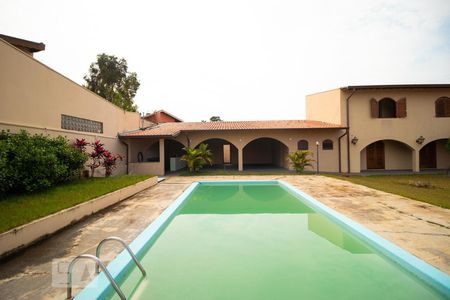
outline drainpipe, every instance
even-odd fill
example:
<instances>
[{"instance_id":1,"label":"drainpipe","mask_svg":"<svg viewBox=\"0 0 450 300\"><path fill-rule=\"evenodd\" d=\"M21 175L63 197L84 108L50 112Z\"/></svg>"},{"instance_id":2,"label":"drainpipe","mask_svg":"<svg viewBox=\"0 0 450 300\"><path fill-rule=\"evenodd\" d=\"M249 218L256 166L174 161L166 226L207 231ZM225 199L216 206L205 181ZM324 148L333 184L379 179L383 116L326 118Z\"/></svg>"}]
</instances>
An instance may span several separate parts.
<instances>
[{"instance_id":1,"label":"drainpipe","mask_svg":"<svg viewBox=\"0 0 450 300\"><path fill-rule=\"evenodd\" d=\"M338 142L338 152L339 162L338 160L339 164L339 173L342 173L342 170L341 155L342 157L341 152L341 140L344 136L348 134L348 128L346 128L344 133L340 136L339 135Z\"/></svg>"},{"instance_id":2,"label":"drainpipe","mask_svg":"<svg viewBox=\"0 0 450 300\"><path fill-rule=\"evenodd\" d=\"M350 124L349 105L349 101L356 91L356 89L353 89L351 94L346 98L346 125L347 129L346 133L347 147L347 172L349 175L350 171L350 165L351 167L350 160L350 133L349 135L350 128Z\"/></svg>"}]
</instances>

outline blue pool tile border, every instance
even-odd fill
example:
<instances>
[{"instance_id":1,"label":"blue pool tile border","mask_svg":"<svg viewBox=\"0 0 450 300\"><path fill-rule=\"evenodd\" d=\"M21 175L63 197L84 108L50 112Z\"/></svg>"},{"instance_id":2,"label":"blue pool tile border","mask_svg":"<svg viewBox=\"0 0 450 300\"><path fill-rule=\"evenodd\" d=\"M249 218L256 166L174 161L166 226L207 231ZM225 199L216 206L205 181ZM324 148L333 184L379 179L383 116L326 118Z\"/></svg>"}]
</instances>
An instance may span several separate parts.
<instances>
[{"instance_id":1,"label":"blue pool tile border","mask_svg":"<svg viewBox=\"0 0 450 300\"><path fill-rule=\"evenodd\" d=\"M304 199L311 205L314 210L324 214L347 229L368 243L376 249L401 266L429 284L448 297L450 297L450 276L392 243L356 222L332 209L290 184L280 180L279 183L292 193Z\"/></svg>"},{"instance_id":2,"label":"blue pool tile border","mask_svg":"<svg viewBox=\"0 0 450 300\"><path fill-rule=\"evenodd\" d=\"M134 253L139 257L142 255L148 243L155 238L166 225L177 210L195 189L200 185L205 184L222 185L237 184L242 183L259 185L272 184L278 184L294 195L303 199L315 210L325 215L346 228L392 260L407 270L435 288L446 296L450 298L450 276L418 258L406 251L390 242L354 221L337 212L295 187L281 180L227 180L225 181L200 181L192 183L169 207L164 210L160 216L156 219L133 240L129 246ZM115 292L106 277L102 272L91 281L75 298L76 300L93 299L102 299ZM132 259L126 251L122 251L107 267L113 277L118 281L125 275L129 267L132 267Z\"/></svg>"},{"instance_id":3,"label":"blue pool tile border","mask_svg":"<svg viewBox=\"0 0 450 300\"><path fill-rule=\"evenodd\" d=\"M173 214L199 184L198 182L194 182L169 206L143 231L129 244L130 249L135 253L138 258L142 255L142 253L149 241L158 234L159 230L165 226L167 221L171 218ZM79 300L83 300L102 299L107 297L110 293L114 293L113 289L105 275L102 272L91 281L74 299ZM124 250L108 265L108 269L115 280L118 281L125 275L127 270L132 265L132 260L128 253Z\"/></svg>"}]
</instances>

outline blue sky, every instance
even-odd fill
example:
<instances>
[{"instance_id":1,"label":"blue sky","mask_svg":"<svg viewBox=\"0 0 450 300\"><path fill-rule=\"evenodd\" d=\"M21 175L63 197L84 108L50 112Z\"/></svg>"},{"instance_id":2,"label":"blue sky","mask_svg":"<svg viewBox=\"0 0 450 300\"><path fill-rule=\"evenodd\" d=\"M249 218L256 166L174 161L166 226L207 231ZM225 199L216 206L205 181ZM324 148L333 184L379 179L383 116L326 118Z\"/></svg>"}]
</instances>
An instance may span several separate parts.
<instances>
[{"instance_id":1,"label":"blue sky","mask_svg":"<svg viewBox=\"0 0 450 300\"><path fill-rule=\"evenodd\" d=\"M197 121L219 114L225 120L288 119L301 119L305 117L304 108L305 95L342 86L362 84L437 83L450 83L450 0L386 1L382 0L352 1L236 0L220 1L201 0L143 1L37 1L1 0L0 5L0 33L46 43L47 50L37 54L36 58L75 81L81 84L91 62L102 52L127 58L130 71L136 71L142 84L135 100L143 112L164 109L185 120Z\"/></svg>"}]
</instances>

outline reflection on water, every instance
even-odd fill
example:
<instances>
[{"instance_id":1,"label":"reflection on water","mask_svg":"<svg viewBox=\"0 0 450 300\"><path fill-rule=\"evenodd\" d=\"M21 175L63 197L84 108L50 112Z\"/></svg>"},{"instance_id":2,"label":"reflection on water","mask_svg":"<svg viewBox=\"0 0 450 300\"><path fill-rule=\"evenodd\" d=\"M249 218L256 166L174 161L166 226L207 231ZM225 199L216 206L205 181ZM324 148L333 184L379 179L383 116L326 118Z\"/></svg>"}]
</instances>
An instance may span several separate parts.
<instances>
[{"instance_id":1,"label":"reflection on water","mask_svg":"<svg viewBox=\"0 0 450 300\"><path fill-rule=\"evenodd\" d=\"M299 299L444 299L426 285L393 263L373 251L361 241L325 217L315 212L278 185L200 185L142 258L141 262L149 274L144 279L136 267L121 285L128 299L189 300L218 300L239 299L246 300Z\"/></svg>"},{"instance_id":2,"label":"reflection on water","mask_svg":"<svg viewBox=\"0 0 450 300\"><path fill-rule=\"evenodd\" d=\"M233 214L256 213L309 213L314 211L310 208L295 197L276 184L260 185L208 185L199 185L194 193L190 196L178 214Z\"/></svg>"},{"instance_id":3,"label":"reflection on water","mask_svg":"<svg viewBox=\"0 0 450 300\"><path fill-rule=\"evenodd\" d=\"M366 254L372 252L369 248L345 231L340 227L336 224L327 218L319 214L315 213L308 215L308 229L316 234L321 237L324 238L333 244L354 254Z\"/></svg>"}]
</instances>

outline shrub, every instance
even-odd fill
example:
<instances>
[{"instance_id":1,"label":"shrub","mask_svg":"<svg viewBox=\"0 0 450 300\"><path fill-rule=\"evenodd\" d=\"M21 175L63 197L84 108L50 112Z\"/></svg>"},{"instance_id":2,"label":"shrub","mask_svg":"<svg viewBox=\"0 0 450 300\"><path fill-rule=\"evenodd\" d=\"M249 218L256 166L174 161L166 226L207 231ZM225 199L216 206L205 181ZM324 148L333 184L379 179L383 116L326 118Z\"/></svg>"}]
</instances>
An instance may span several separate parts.
<instances>
[{"instance_id":1,"label":"shrub","mask_svg":"<svg viewBox=\"0 0 450 300\"><path fill-rule=\"evenodd\" d=\"M189 171L190 172L196 172L200 170L204 166L207 164L212 164L212 153L210 149L208 149L208 145L202 143L196 148L185 147L184 149L186 153L180 159L186 161Z\"/></svg>"},{"instance_id":2,"label":"shrub","mask_svg":"<svg viewBox=\"0 0 450 300\"><path fill-rule=\"evenodd\" d=\"M30 135L25 130L17 134L12 134L3 130L0 135L0 192L14 191L21 192L25 191L28 192L47 188L55 184L66 181L78 175L87 159L86 155L70 146L67 140L61 136L54 138L42 135Z\"/></svg>"},{"instance_id":3,"label":"shrub","mask_svg":"<svg viewBox=\"0 0 450 300\"><path fill-rule=\"evenodd\" d=\"M117 166L117 160L121 160L120 161L123 159L121 155L117 154L115 154L115 155L108 151L105 151L103 155L103 158L102 165L105 169L105 177L109 177L112 173L112 172Z\"/></svg>"},{"instance_id":4,"label":"shrub","mask_svg":"<svg viewBox=\"0 0 450 300\"><path fill-rule=\"evenodd\" d=\"M313 160L307 157L307 156L311 154L312 152L305 150L299 150L297 151L292 153L288 155L288 157L292 164L294 169L298 172L303 172L305 167L308 166L312 166L311 163Z\"/></svg>"},{"instance_id":5,"label":"shrub","mask_svg":"<svg viewBox=\"0 0 450 300\"><path fill-rule=\"evenodd\" d=\"M89 159L90 159L87 165L90 169L90 176L93 177L96 169L102 165L105 169L105 177L112 175L112 171L117 167L117 162L118 160L122 161L122 156L118 154L113 154L109 151L104 148L104 144L97 140L93 143L89 143L84 139L76 139L74 146L75 148L84 153L87 153L87 147L89 146L93 149L88 155Z\"/></svg>"}]
</instances>

